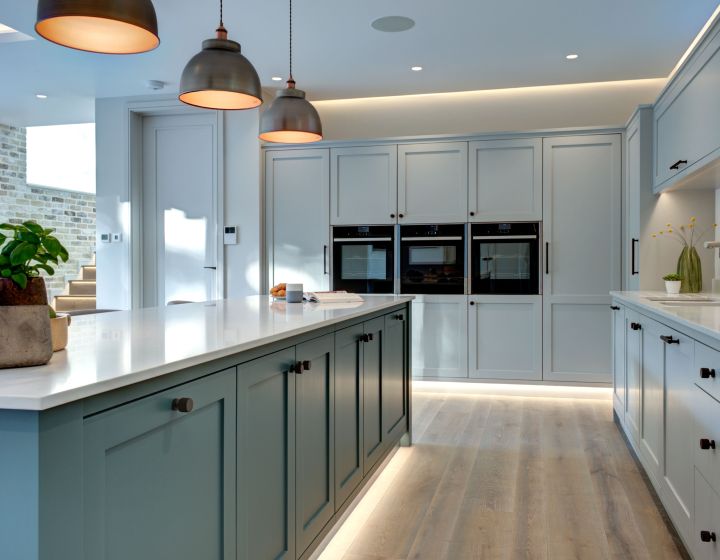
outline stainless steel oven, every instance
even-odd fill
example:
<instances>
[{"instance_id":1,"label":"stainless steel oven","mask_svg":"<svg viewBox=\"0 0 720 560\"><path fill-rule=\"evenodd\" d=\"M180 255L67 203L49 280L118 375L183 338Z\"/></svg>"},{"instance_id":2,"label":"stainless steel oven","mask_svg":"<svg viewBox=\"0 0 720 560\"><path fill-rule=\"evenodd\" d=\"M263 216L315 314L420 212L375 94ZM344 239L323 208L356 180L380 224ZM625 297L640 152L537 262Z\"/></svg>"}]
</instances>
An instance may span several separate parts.
<instances>
[{"instance_id":1,"label":"stainless steel oven","mask_svg":"<svg viewBox=\"0 0 720 560\"><path fill-rule=\"evenodd\" d=\"M536 222L526 223L486 223L472 224L471 229L470 273L472 294L540 294L540 224Z\"/></svg>"},{"instance_id":2,"label":"stainless steel oven","mask_svg":"<svg viewBox=\"0 0 720 560\"><path fill-rule=\"evenodd\" d=\"M465 236L466 226L462 224L444 224L440 225L400 225L400 293L413 294L464 294L466 273L465 260Z\"/></svg>"},{"instance_id":3,"label":"stainless steel oven","mask_svg":"<svg viewBox=\"0 0 720 560\"><path fill-rule=\"evenodd\" d=\"M378 294L394 294L395 264L395 226L367 226L333 226L332 289L357 293Z\"/></svg>"}]
</instances>

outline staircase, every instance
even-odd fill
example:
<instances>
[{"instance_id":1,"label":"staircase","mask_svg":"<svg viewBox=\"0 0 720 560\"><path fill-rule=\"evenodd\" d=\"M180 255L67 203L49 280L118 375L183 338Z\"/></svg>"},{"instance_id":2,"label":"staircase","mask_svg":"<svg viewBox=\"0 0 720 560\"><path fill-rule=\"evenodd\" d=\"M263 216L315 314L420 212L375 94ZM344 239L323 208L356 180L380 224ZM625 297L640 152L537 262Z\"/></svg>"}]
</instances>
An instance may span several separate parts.
<instances>
[{"instance_id":1,"label":"staircase","mask_svg":"<svg viewBox=\"0 0 720 560\"><path fill-rule=\"evenodd\" d=\"M63 312L96 309L96 268L95 264L82 266L80 279L68 281L68 294L56 296L54 299L54 307L57 312Z\"/></svg>"}]
</instances>

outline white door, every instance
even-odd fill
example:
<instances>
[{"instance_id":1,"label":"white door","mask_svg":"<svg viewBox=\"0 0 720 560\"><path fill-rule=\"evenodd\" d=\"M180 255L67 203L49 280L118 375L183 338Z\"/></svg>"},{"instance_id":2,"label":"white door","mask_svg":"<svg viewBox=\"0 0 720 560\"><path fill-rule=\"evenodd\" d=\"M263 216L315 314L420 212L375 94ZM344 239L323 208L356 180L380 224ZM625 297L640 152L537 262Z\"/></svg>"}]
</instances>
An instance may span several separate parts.
<instances>
[{"instance_id":1,"label":"white door","mask_svg":"<svg viewBox=\"0 0 720 560\"><path fill-rule=\"evenodd\" d=\"M626 179L624 187L625 219L623 226L623 290L640 290L640 276L639 272L641 239L640 238L641 206L642 189L652 189L649 183L652 154L650 148L651 139L648 131L643 129L652 125L651 117L649 108L641 108L628 126L626 134Z\"/></svg>"},{"instance_id":2,"label":"white door","mask_svg":"<svg viewBox=\"0 0 720 560\"><path fill-rule=\"evenodd\" d=\"M397 220L397 145L382 145L367 147L333 148L331 152L331 172L330 219L331 225L370 225L395 224Z\"/></svg>"},{"instance_id":3,"label":"white door","mask_svg":"<svg viewBox=\"0 0 720 560\"><path fill-rule=\"evenodd\" d=\"M495 221L538 221L542 219L542 139L538 138L470 142L469 147L469 219L474 222Z\"/></svg>"},{"instance_id":4,"label":"white door","mask_svg":"<svg viewBox=\"0 0 720 560\"><path fill-rule=\"evenodd\" d=\"M412 373L414 377L439 378L468 378L467 363L468 355L467 351L468 335L467 331L468 305L467 295L417 295L412 304Z\"/></svg>"},{"instance_id":5,"label":"white door","mask_svg":"<svg viewBox=\"0 0 720 560\"><path fill-rule=\"evenodd\" d=\"M143 307L163 305L172 300L207 301L222 297L222 283L221 258L218 241L218 115L214 112L204 112L196 114L147 117L143 118L142 203L142 303Z\"/></svg>"},{"instance_id":6,"label":"white door","mask_svg":"<svg viewBox=\"0 0 720 560\"><path fill-rule=\"evenodd\" d=\"M400 224L421 223L447 223L467 221L467 201L468 183L467 176L468 146L467 142L446 142L440 143L415 144L398 146L398 218Z\"/></svg>"},{"instance_id":7,"label":"white door","mask_svg":"<svg viewBox=\"0 0 720 560\"><path fill-rule=\"evenodd\" d=\"M542 380L542 299L541 295L483 296L470 296L469 315L469 377L484 379L530 380Z\"/></svg>"},{"instance_id":8,"label":"white door","mask_svg":"<svg viewBox=\"0 0 720 560\"><path fill-rule=\"evenodd\" d=\"M265 158L266 201L268 221L267 226L268 261L271 285L283 282L302 283L305 290L327 290L329 286L330 260L329 249L329 149L304 149L300 150L266 151Z\"/></svg>"},{"instance_id":9,"label":"white door","mask_svg":"<svg viewBox=\"0 0 720 560\"><path fill-rule=\"evenodd\" d=\"M610 290L619 290L621 282L621 155L620 134L549 138L544 140L543 151L544 245L544 379L556 381L611 383Z\"/></svg>"}]
</instances>

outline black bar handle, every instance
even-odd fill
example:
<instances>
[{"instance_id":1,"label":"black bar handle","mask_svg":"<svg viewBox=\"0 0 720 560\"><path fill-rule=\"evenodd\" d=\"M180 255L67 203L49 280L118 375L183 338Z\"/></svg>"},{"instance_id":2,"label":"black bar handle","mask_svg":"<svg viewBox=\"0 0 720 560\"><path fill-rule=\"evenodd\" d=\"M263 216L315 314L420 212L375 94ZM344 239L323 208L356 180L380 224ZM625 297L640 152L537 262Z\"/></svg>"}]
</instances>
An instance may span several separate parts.
<instances>
[{"instance_id":1,"label":"black bar handle","mask_svg":"<svg viewBox=\"0 0 720 560\"><path fill-rule=\"evenodd\" d=\"M640 273L636 268L636 244L639 243L639 239L633 238L631 241L631 275L636 275Z\"/></svg>"},{"instance_id":2,"label":"black bar handle","mask_svg":"<svg viewBox=\"0 0 720 560\"><path fill-rule=\"evenodd\" d=\"M704 368L700 368L700 375L702 379L714 378L716 377L716 373L715 369L711 368L706 368L702 367Z\"/></svg>"},{"instance_id":3,"label":"black bar handle","mask_svg":"<svg viewBox=\"0 0 720 560\"><path fill-rule=\"evenodd\" d=\"M688 161L686 160L681 160L683 159L679 160L668 168L671 170L678 170L680 166L680 165L684 165L688 163Z\"/></svg>"},{"instance_id":4,"label":"black bar handle","mask_svg":"<svg viewBox=\"0 0 720 560\"><path fill-rule=\"evenodd\" d=\"M631 322L630 324L630 328L635 331L641 330L641 324L635 322Z\"/></svg>"},{"instance_id":5,"label":"black bar handle","mask_svg":"<svg viewBox=\"0 0 720 560\"><path fill-rule=\"evenodd\" d=\"M679 339L673 338L672 336L666 335L661 335L660 338L662 340L666 343L669 344L678 344L680 343Z\"/></svg>"},{"instance_id":6,"label":"black bar handle","mask_svg":"<svg viewBox=\"0 0 720 560\"><path fill-rule=\"evenodd\" d=\"M612 305L610 306L611 310L616 311L620 310L620 307L618 306Z\"/></svg>"},{"instance_id":7,"label":"black bar handle","mask_svg":"<svg viewBox=\"0 0 720 560\"><path fill-rule=\"evenodd\" d=\"M327 259L328 247L327 245L323 245L323 274L326 275L328 274L327 263Z\"/></svg>"},{"instance_id":8,"label":"black bar handle","mask_svg":"<svg viewBox=\"0 0 720 560\"><path fill-rule=\"evenodd\" d=\"M545 274L548 275L549 273L549 242L545 242Z\"/></svg>"}]
</instances>

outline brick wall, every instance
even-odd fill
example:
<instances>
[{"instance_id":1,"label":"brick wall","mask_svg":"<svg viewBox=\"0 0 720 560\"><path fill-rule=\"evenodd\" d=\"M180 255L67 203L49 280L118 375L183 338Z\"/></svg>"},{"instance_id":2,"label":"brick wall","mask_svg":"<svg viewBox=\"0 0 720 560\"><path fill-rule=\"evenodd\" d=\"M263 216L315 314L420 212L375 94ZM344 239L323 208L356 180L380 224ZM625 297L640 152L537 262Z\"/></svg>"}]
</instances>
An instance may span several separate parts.
<instances>
[{"instance_id":1,"label":"brick wall","mask_svg":"<svg viewBox=\"0 0 720 560\"><path fill-rule=\"evenodd\" d=\"M34 219L45 227L56 228L56 235L68 250L71 259L66 263L61 263L53 277L44 276L51 297L64 292L67 279L75 278L79 273L81 264L87 264L92 260L95 249L96 214L95 195L26 185L26 138L25 129L12 127L0 124L0 222L20 223L29 219Z\"/></svg>"}]
</instances>

